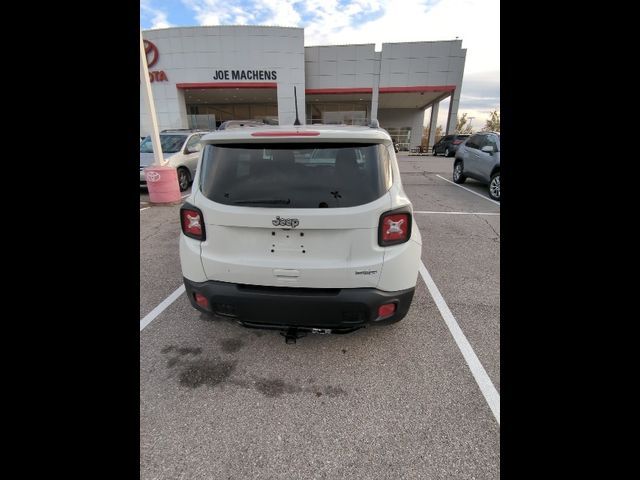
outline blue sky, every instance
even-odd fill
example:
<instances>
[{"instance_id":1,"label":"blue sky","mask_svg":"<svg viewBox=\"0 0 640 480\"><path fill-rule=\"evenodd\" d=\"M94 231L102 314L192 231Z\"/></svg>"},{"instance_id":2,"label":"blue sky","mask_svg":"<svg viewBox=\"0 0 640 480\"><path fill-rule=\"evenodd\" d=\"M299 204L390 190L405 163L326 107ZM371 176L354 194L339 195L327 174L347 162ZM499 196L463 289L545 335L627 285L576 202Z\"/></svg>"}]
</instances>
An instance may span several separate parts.
<instances>
[{"instance_id":1,"label":"blue sky","mask_svg":"<svg viewBox=\"0 0 640 480\"><path fill-rule=\"evenodd\" d=\"M381 42L398 42L461 39L467 52L459 115L467 112L469 117L474 117L473 126L479 129L492 110L500 105L500 51L499 46L500 0L140 0L141 26L142 30L180 26L215 25L273 25L305 28L305 46L374 43L379 50ZM441 104L439 123L447 123L445 119L447 104Z\"/></svg>"}]
</instances>

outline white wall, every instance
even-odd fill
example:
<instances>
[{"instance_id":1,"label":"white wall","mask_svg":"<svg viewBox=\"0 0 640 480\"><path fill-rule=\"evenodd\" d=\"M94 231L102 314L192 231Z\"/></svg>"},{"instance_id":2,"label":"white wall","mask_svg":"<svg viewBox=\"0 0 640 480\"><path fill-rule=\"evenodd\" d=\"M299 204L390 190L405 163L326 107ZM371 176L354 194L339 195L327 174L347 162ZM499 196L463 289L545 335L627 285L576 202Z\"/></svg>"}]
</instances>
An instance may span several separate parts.
<instances>
[{"instance_id":1,"label":"white wall","mask_svg":"<svg viewBox=\"0 0 640 480\"><path fill-rule=\"evenodd\" d=\"M407 108L398 108L392 109L390 108L378 109L378 118L381 128L394 127L412 127L416 110Z\"/></svg>"},{"instance_id":2,"label":"white wall","mask_svg":"<svg viewBox=\"0 0 640 480\"><path fill-rule=\"evenodd\" d=\"M375 44L365 44L363 45L328 46L305 47L305 56L306 87L310 89L319 88L373 88L377 78L377 59L379 55L375 53Z\"/></svg>"},{"instance_id":3,"label":"white wall","mask_svg":"<svg viewBox=\"0 0 640 480\"><path fill-rule=\"evenodd\" d=\"M371 110L374 116L378 105L377 87L455 85L453 108L451 112L452 121L456 118L466 53L461 40L430 42L382 43L382 51L376 53L374 44L304 47L304 30L300 28L244 26L213 26L151 30L143 32L143 37L157 45L160 54L158 63L151 67L151 71L164 70L169 80L165 82L152 82L152 87L160 128L187 128L187 118L183 92L176 88L176 83L215 83L213 77L215 70L276 70L276 75L279 124L292 124L295 117L293 86L297 87L299 115L302 122L305 118L305 88L373 88ZM386 109L378 111L377 117L382 124L396 121L403 124L393 126L412 126L418 122L419 110L404 109ZM146 109L141 100L140 134L149 133ZM331 95L325 95L326 102L332 101Z\"/></svg>"},{"instance_id":4,"label":"white wall","mask_svg":"<svg viewBox=\"0 0 640 480\"><path fill-rule=\"evenodd\" d=\"M394 43L382 43L382 59L380 75L380 87L399 86L424 86L455 85L457 90L461 87L466 50L461 48L462 40L446 41Z\"/></svg>"},{"instance_id":5,"label":"white wall","mask_svg":"<svg viewBox=\"0 0 640 480\"><path fill-rule=\"evenodd\" d=\"M242 26L213 26L207 27L174 28L144 31L143 38L154 43L159 50L159 61L149 70L154 71L163 70L169 81L151 83L152 87L160 129L188 127L183 94L176 87L176 83L216 83L213 77L215 70L275 70L277 74L277 95L279 120L281 124L292 124L295 117L293 86L297 86L300 118L305 119L304 29L298 28ZM140 122L141 134L146 134L148 121L146 109L141 101L141 117ZM255 82L255 80L233 80L228 82Z\"/></svg>"},{"instance_id":6,"label":"white wall","mask_svg":"<svg viewBox=\"0 0 640 480\"><path fill-rule=\"evenodd\" d=\"M400 108L390 109L378 109L378 119L381 127L386 129L394 127L400 128L405 127L411 128L410 148L415 147L420 145L423 131L423 126L425 110L406 108Z\"/></svg>"},{"instance_id":7,"label":"white wall","mask_svg":"<svg viewBox=\"0 0 640 480\"><path fill-rule=\"evenodd\" d=\"M462 40L453 40L451 41L417 42L382 44L382 59L380 77L380 87L407 86L434 86L447 85L455 87L450 105L450 110L447 116L449 120L447 133L451 133L455 129L466 54L466 49L462 49ZM416 146L420 143L414 144L415 137L412 133L412 146ZM417 116L414 124L418 125Z\"/></svg>"},{"instance_id":8,"label":"white wall","mask_svg":"<svg viewBox=\"0 0 640 480\"><path fill-rule=\"evenodd\" d=\"M462 40L451 41L392 43L382 43L382 51L376 53L374 44L305 47L305 67L307 88L339 89L344 88L373 88L371 107L372 117L377 117L381 124L387 123L391 126L410 126L422 128L424 120L424 111L412 109L386 109L378 111L378 87L444 86L455 86L454 98L459 98L462 81L466 50L461 48ZM454 102L451 117L456 118L458 102ZM323 95L324 101L331 102L331 95ZM419 139L414 146L419 145Z\"/></svg>"}]
</instances>

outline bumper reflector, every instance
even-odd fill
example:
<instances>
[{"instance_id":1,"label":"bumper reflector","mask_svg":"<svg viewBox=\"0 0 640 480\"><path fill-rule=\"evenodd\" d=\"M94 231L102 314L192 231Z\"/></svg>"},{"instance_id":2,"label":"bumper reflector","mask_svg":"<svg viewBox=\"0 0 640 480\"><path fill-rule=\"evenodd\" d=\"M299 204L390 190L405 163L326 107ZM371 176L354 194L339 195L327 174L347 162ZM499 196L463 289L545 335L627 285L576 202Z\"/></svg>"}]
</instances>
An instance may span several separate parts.
<instances>
[{"instance_id":1,"label":"bumper reflector","mask_svg":"<svg viewBox=\"0 0 640 480\"><path fill-rule=\"evenodd\" d=\"M384 304L379 307L378 312L378 317L381 318L387 317L392 315L396 310L396 304L394 303L387 303L389 304Z\"/></svg>"},{"instance_id":2,"label":"bumper reflector","mask_svg":"<svg viewBox=\"0 0 640 480\"><path fill-rule=\"evenodd\" d=\"M194 296L197 304L204 308L209 308L209 302L207 298L201 294L196 292Z\"/></svg>"}]
</instances>

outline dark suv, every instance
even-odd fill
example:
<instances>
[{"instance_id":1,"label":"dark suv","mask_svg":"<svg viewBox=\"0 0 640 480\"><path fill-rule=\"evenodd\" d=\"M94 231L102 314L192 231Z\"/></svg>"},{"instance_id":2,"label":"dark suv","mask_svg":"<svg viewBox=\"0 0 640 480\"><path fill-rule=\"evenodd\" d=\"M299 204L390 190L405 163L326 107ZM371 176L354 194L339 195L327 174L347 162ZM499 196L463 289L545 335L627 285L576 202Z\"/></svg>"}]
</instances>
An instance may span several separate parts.
<instances>
[{"instance_id":1,"label":"dark suv","mask_svg":"<svg viewBox=\"0 0 640 480\"><path fill-rule=\"evenodd\" d=\"M452 135L447 135L443 137L433 146L432 153L435 157L439 154L444 154L446 158L454 156L460 144L464 142L471 135L465 134L454 134Z\"/></svg>"}]
</instances>

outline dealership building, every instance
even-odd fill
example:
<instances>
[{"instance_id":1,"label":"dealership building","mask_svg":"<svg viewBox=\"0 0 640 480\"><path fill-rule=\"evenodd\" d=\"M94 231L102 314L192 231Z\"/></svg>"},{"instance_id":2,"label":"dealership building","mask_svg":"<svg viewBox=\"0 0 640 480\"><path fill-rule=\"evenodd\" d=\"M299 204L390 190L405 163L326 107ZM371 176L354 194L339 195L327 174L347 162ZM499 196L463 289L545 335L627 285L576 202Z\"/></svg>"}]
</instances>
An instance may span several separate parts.
<instances>
[{"instance_id":1,"label":"dealership building","mask_svg":"<svg viewBox=\"0 0 640 480\"><path fill-rule=\"evenodd\" d=\"M305 47L303 28L252 26L208 26L149 30L143 32L147 61L159 129L188 128L214 129L226 120L244 120L257 119L282 125L293 124L295 117L294 87L296 87L299 118L305 124L326 123L367 124L374 118L391 134L400 147L411 148L420 145L426 110L430 110L430 133L429 146L433 144L440 101L450 98L447 120L446 133L453 133L455 129L466 53L461 40L396 43L383 43L380 51L376 51L374 44ZM140 136L150 134L151 126L141 83L140 118Z\"/></svg>"}]
</instances>

